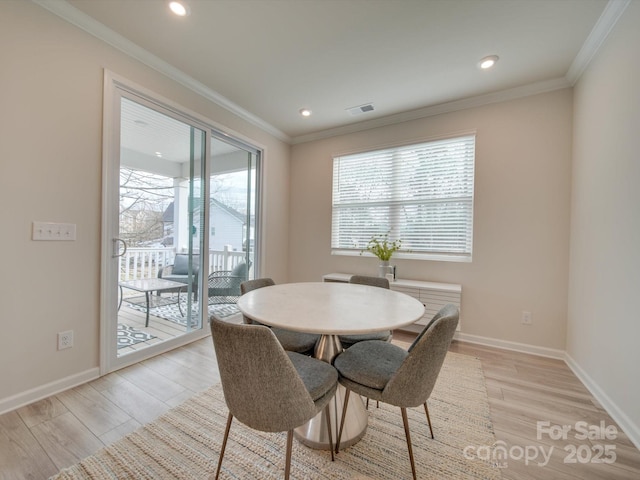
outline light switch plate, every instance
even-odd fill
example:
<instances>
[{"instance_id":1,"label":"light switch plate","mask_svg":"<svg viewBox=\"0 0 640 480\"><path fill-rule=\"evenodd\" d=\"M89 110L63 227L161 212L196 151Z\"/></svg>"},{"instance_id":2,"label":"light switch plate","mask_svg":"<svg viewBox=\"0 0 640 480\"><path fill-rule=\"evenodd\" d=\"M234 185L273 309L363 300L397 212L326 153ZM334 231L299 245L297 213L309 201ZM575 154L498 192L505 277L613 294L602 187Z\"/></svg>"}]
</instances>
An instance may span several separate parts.
<instances>
[{"instance_id":1,"label":"light switch plate","mask_svg":"<svg viewBox=\"0 0 640 480\"><path fill-rule=\"evenodd\" d=\"M76 241L76 224L44 222L38 222L34 221L33 224L32 239L35 241Z\"/></svg>"}]
</instances>

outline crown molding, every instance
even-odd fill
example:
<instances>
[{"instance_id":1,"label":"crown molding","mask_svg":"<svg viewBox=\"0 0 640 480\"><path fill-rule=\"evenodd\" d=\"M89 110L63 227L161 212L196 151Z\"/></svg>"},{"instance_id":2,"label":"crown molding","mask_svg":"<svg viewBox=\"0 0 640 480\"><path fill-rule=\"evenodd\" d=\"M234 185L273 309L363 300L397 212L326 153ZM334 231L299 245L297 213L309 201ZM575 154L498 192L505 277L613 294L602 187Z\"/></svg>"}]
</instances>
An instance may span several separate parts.
<instances>
[{"instance_id":1,"label":"crown molding","mask_svg":"<svg viewBox=\"0 0 640 480\"><path fill-rule=\"evenodd\" d=\"M74 25L198 94L278 139L293 145L362 131L475 107L496 103L570 87L576 83L595 55L629 4L632 0L609 0L603 12L564 77L535 83L488 94L462 99L334 128L292 137L234 103L222 95L130 41L79 10L64 0L31 0L36 4L48 10Z\"/></svg>"},{"instance_id":2,"label":"crown molding","mask_svg":"<svg viewBox=\"0 0 640 480\"><path fill-rule=\"evenodd\" d=\"M128 55L189 89L271 135L287 143L291 143L291 138L286 134L270 124L239 106L225 97L168 63L132 42L81 11L64 0L31 0L36 4Z\"/></svg>"},{"instance_id":3,"label":"crown molding","mask_svg":"<svg viewBox=\"0 0 640 480\"><path fill-rule=\"evenodd\" d=\"M476 96L379 118L294 137L291 142L293 145L331 137L363 131L427 117L514 99L574 86L610 33L632 0L609 0L602 13L571 65L565 77L540 82L484 95Z\"/></svg>"},{"instance_id":4,"label":"crown molding","mask_svg":"<svg viewBox=\"0 0 640 480\"><path fill-rule=\"evenodd\" d=\"M578 53L575 58L566 75L567 80L573 87L605 41L611 31L629 4L631 0L609 0L603 12Z\"/></svg>"},{"instance_id":5,"label":"crown molding","mask_svg":"<svg viewBox=\"0 0 640 480\"><path fill-rule=\"evenodd\" d=\"M571 86L565 77L530 84L496 92L431 106L352 124L294 137L291 142L293 145L367 130L396 124L457 111L511 100L570 87Z\"/></svg>"}]
</instances>

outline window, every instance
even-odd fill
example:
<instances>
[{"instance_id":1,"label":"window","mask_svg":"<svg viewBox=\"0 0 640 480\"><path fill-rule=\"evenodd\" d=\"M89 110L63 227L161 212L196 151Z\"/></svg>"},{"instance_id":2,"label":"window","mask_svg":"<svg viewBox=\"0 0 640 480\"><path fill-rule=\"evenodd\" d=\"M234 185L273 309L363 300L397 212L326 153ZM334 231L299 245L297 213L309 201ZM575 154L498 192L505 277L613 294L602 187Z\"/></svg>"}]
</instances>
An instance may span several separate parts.
<instances>
[{"instance_id":1,"label":"window","mask_svg":"<svg viewBox=\"0 0 640 480\"><path fill-rule=\"evenodd\" d=\"M388 234L391 240L400 239L403 247L395 256L409 258L424 258L444 260L470 261L472 252L472 235L475 144L475 134L460 137L342 156L334 157L332 224L332 254L360 254L372 237Z\"/></svg>"}]
</instances>

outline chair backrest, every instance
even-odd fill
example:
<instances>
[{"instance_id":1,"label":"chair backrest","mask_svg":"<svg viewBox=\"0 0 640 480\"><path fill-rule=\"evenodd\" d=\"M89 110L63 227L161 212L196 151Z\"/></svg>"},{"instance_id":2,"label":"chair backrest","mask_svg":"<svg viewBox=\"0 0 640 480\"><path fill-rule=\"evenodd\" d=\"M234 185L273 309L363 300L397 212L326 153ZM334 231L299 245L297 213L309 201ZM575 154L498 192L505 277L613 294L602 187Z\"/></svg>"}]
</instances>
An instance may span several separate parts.
<instances>
[{"instance_id":1,"label":"chair backrest","mask_svg":"<svg viewBox=\"0 0 640 480\"><path fill-rule=\"evenodd\" d=\"M248 278L249 269L251 264L249 263L241 262L234 267L229 274L230 279L229 284L229 288L235 289L238 292L240 292L240 284Z\"/></svg>"},{"instance_id":2,"label":"chair backrest","mask_svg":"<svg viewBox=\"0 0 640 480\"><path fill-rule=\"evenodd\" d=\"M174 261L172 270L172 274L177 275L188 275L189 255L187 254L175 254ZM193 275L197 275L199 271L199 265L200 263L198 254L192 254L192 269Z\"/></svg>"},{"instance_id":3,"label":"chair backrest","mask_svg":"<svg viewBox=\"0 0 640 480\"><path fill-rule=\"evenodd\" d=\"M440 310L420 335L402 364L387 384L383 392L386 401L397 406L412 407L418 406L424 403L430 395L438 376L454 334L459 320L459 309L452 305L447 305Z\"/></svg>"},{"instance_id":4,"label":"chair backrest","mask_svg":"<svg viewBox=\"0 0 640 480\"><path fill-rule=\"evenodd\" d=\"M243 295L253 290L269 286L275 285L275 282L270 278L260 278L258 279L248 280L241 283L240 286L241 294ZM250 318L243 314L243 322L247 324L253 324L262 325L261 323L254 320Z\"/></svg>"},{"instance_id":5,"label":"chair backrest","mask_svg":"<svg viewBox=\"0 0 640 480\"><path fill-rule=\"evenodd\" d=\"M247 279L249 267L245 262L240 262L233 268L230 274L231 276L238 277L242 279L241 281L243 281Z\"/></svg>"},{"instance_id":6,"label":"chair backrest","mask_svg":"<svg viewBox=\"0 0 640 480\"><path fill-rule=\"evenodd\" d=\"M450 316L457 313L459 317L459 311L457 307L451 304L446 304L441 310L437 312L429 322L414 340L408 349L409 353L421 340L421 339L435 321L444 316Z\"/></svg>"},{"instance_id":7,"label":"chair backrest","mask_svg":"<svg viewBox=\"0 0 640 480\"><path fill-rule=\"evenodd\" d=\"M368 285L383 288L390 289L389 280L384 277L379 277L358 275L354 275L350 277L349 283L356 284Z\"/></svg>"},{"instance_id":8,"label":"chair backrest","mask_svg":"<svg viewBox=\"0 0 640 480\"><path fill-rule=\"evenodd\" d=\"M240 284L241 293L244 295L248 292L256 289L275 285L275 282L270 278L259 278L257 279L249 280L245 281Z\"/></svg>"},{"instance_id":9,"label":"chair backrest","mask_svg":"<svg viewBox=\"0 0 640 480\"><path fill-rule=\"evenodd\" d=\"M272 432L288 431L304 423L316 413L316 407L301 378L284 350L271 330L264 326L233 324L220 319L214 315L210 319L211 331L226 404L233 416L246 425L257 430Z\"/></svg>"}]
</instances>

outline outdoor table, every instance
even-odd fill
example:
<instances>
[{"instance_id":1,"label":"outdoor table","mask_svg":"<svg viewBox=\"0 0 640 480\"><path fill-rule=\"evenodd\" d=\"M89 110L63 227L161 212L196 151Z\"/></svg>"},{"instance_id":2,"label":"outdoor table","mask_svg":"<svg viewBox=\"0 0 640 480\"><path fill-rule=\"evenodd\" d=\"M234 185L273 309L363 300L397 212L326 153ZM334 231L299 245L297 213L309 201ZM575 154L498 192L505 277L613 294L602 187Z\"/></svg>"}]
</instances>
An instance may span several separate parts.
<instances>
[{"instance_id":1,"label":"outdoor table","mask_svg":"<svg viewBox=\"0 0 640 480\"><path fill-rule=\"evenodd\" d=\"M150 297L153 291L161 292L167 290L178 289L178 293L177 300L173 299L168 299L160 297L153 303L167 305L177 302L181 313L180 302L180 290L187 286L183 283L159 278L154 278L150 279L143 279L121 282L119 284L121 295L118 310L119 310L123 299L122 294L122 287L144 293L144 304L146 304L146 318L145 327L149 326ZM129 303L136 304L142 304L142 302L137 302L136 297L125 300Z\"/></svg>"}]
</instances>

